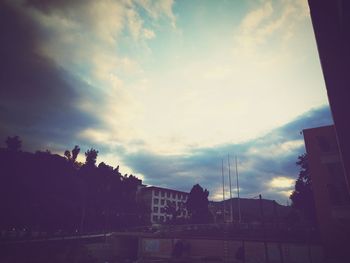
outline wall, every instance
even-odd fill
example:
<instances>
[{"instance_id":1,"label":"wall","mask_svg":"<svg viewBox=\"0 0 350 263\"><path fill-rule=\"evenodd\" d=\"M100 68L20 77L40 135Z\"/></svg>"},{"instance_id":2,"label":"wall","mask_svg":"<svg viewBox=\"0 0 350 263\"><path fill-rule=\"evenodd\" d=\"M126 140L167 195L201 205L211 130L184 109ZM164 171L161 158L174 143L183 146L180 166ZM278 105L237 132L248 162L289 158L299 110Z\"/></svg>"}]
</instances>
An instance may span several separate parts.
<instances>
[{"instance_id":1,"label":"wall","mask_svg":"<svg viewBox=\"0 0 350 263\"><path fill-rule=\"evenodd\" d=\"M263 241L223 240L193 239L182 239L184 249L183 258L194 259L192 260L198 259L215 262L219 262L224 260L228 260L231 262L244 262L236 258L239 247L244 247L245 263L261 263L266 262L265 245ZM277 263L281 262L288 263L308 263L315 262L320 263L324 262L323 257L323 251L320 245L309 245L302 243L287 243L267 242L266 245L267 256L270 263ZM176 243L180 239L162 238L140 238L139 247L139 257L144 258L173 258L172 254Z\"/></svg>"}]
</instances>

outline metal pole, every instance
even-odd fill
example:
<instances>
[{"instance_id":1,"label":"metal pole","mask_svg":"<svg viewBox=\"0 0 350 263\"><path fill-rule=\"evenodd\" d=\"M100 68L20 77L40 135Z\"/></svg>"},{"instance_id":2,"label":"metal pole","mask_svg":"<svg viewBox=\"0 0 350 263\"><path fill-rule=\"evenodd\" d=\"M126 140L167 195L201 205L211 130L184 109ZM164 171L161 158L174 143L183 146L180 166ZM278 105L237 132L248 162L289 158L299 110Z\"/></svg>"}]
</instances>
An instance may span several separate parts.
<instances>
[{"instance_id":1,"label":"metal pole","mask_svg":"<svg viewBox=\"0 0 350 263\"><path fill-rule=\"evenodd\" d=\"M228 153L228 167L229 177L229 181L230 197L230 218L232 224L233 222L233 207L232 192L231 181L230 166L230 158Z\"/></svg>"},{"instance_id":2,"label":"metal pole","mask_svg":"<svg viewBox=\"0 0 350 263\"><path fill-rule=\"evenodd\" d=\"M222 161L222 179L223 195L223 221L225 224L225 209L226 211L225 204L225 193L224 182L224 178L223 163L223 158Z\"/></svg>"},{"instance_id":3,"label":"metal pole","mask_svg":"<svg viewBox=\"0 0 350 263\"><path fill-rule=\"evenodd\" d=\"M235 161L236 171L237 187L238 204L238 209L239 219L239 223L241 223L241 214L240 199L239 184L239 178L237 164L237 156L235 156Z\"/></svg>"},{"instance_id":4,"label":"metal pole","mask_svg":"<svg viewBox=\"0 0 350 263\"><path fill-rule=\"evenodd\" d=\"M263 209L262 197L260 193L259 196L259 203L261 216L263 232L263 237L265 253L265 262L267 262L268 263L269 261L268 249L266 239L266 234L265 221Z\"/></svg>"}]
</instances>

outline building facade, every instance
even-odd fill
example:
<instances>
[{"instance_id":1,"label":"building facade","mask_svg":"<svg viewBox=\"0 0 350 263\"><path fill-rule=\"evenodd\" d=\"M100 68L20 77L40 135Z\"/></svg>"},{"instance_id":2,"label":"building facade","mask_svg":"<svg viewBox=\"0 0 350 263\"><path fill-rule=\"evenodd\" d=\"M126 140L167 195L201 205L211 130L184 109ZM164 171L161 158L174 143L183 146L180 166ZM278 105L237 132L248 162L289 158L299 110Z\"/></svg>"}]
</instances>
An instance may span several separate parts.
<instances>
[{"instance_id":1,"label":"building facade","mask_svg":"<svg viewBox=\"0 0 350 263\"><path fill-rule=\"evenodd\" d=\"M138 199L143 202L147 208L149 212L149 222L153 224L162 224L168 222L173 219L174 214L178 218L187 219L189 216L185 204L188 198L189 193L176 190L158 187L152 186L148 187L144 187L140 189L138 195ZM170 212L173 211L173 213Z\"/></svg>"},{"instance_id":2,"label":"building facade","mask_svg":"<svg viewBox=\"0 0 350 263\"><path fill-rule=\"evenodd\" d=\"M350 237L350 195L347 187L345 171L339 150L334 126L325 126L321 127L303 130L306 149L308 156L308 163L312 182L312 186L315 202L318 223L322 239L326 249L330 257L338 256L343 257L350 258L350 247L349 243Z\"/></svg>"},{"instance_id":3,"label":"building facade","mask_svg":"<svg viewBox=\"0 0 350 263\"><path fill-rule=\"evenodd\" d=\"M342 181L342 188L335 184L330 188L325 178L318 176L322 181L317 184L315 196L323 197L320 193L321 189L325 191L324 195L329 194L333 196L327 201L325 197L320 200L316 200L316 207L326 217L323 219L319 217L320 224L326 224L320 226L324 238L328 237L326 241L329 255L330 258L336 258L340 260L336 262L350 262L350 244L349 217L345 215L350 211L340 204L337 196L343 194L337 194L337 190L343 191L344 185L350 193L350 125L349 119L350 105L349 101L350 97L349 87L350 85L350 76L349 72L350 64L350 1L346 0L308 0L316 41L330 105L335 126L332 130L333 141L335 137L339 147L339 151L338 157L341 161L344 176L340 176ZM313 147L311 142L307 143L307 140L312 139L314 131L310 131L305 138L307 149ZM320 205L324 201L325 207L321 209ZM325 168L321 175L325 176ZM320 184L327 183L327 187ZM335 172L339 175L341 172ZM314 159L314 166L316 162Z\"/></svg>"},{"instance_id":4,"label":"building facade","mask_svg":"<svg viewBox=\"0 0 350 263\"><path fill-rule=\"evenodd\" d=\"M349 72L350 64L350 1L346 0L308 0L320 60L327 91L330 106L335 126L339 148L343 162L343 165L347 175L345 178L348 191L350 191L350 124L349 120L350 104L350 94L349 90L350 84L350 76Z\"/></svg>"}]
</instances>

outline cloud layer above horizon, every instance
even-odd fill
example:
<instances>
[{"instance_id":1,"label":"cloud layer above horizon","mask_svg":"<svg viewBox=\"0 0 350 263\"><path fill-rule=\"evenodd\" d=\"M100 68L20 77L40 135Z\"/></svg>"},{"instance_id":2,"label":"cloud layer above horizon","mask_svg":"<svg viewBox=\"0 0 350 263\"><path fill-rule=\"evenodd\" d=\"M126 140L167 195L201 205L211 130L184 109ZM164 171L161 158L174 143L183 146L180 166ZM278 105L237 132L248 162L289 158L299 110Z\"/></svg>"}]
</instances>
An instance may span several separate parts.
<instances>
[{"instance_id":1,"label":"cloud layer above horizon","mask_svg":"<svg viewBox=\"0 0 350 263\"><path fill-rule=\"evenodd\" d=\"M239 143L228 143L215 147L194 149L188 154L166 156L146 151L137 152L132 154L125 152L123 161L138 174L143 174L147 184L173 188L188 192L194 184L198 183L209 190L211 200L222 200L222 162L224 169L226 198L229 196L229 160L232 179L233 196L237 196L236 185L236 179L235 158L237 158L237 169L239 176L241 197L252 198L262 193L264 198L273 199L286 205L298 175L299 169L296 165L297 157L305 152L302 130L310 128L334 124L328 107L322 107L311 110L282 126L272 130L263 136Z\"/></svg>"},{"instance_id":2,"label":"cloud layer above horizon","mask_svg":"<svg viewBox=\"0 0 350 263\"><path fill-rule=\"evenodd\" d=\"M1 136L21 135L27 149L48 149L60 153L78 143L83 148L94 147L100 149L100 158L114 165L119 164L129 172L135 173L149 183L184 189L194 180L202 180L215 199L218 193L214 171L225 153L239 154L239 162L254 179L241 190L247 194L265 189L271 197L285 196L289 188L292 169L281 167L289 160L294 169L295 154L303 147L302 140L287 132L284 140L277 136L268 136L299 120L329 116L328 121L315 121L316 125L332 123L327 110L328 104L306 0L186 1L160 0L103 0L99 1L5 0L0 3L1 50L0 105ZM268 157L280 161L281 168L271 172L262 168ZM263 171L258 175L254 171Z\"/></svg>"}]
</instances>

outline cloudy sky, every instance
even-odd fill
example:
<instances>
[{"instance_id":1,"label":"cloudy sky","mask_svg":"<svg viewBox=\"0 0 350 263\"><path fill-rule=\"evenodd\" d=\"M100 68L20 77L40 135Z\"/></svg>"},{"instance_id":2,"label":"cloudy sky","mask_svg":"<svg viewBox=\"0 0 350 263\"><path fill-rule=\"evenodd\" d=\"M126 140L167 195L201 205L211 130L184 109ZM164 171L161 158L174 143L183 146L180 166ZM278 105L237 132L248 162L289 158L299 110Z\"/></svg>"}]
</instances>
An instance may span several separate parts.
<instances>
[{"instance_id":1,"label":"cloudy sky","mask_svg":"<svg viewBox=\"0 0 350 263\"><path fill-rule=\"evenodd\" d=\"M36 0L2 0L0 4L0 126L0 134L3 139L10 135L18 135L22 138L24 150L48 149L60 154L78 144L84 153L90 146L99 150L99 160L114 166L120 165L122 173L131 173L143 179L145 183L189 191L193 184L199 183L210 191L210 199L220 199L222 158L225 164L224 171L227 176L227 157L229 153L232 169L237 155L242 197L250 197L260 194L285 204L298 172L295 163L297 156L305 151L301 129L332 124L325 88L306 0L243 0L237 1L185 0L104 0L98 1L78 0L74 1Z\"/></svg>"}]
</instances>

